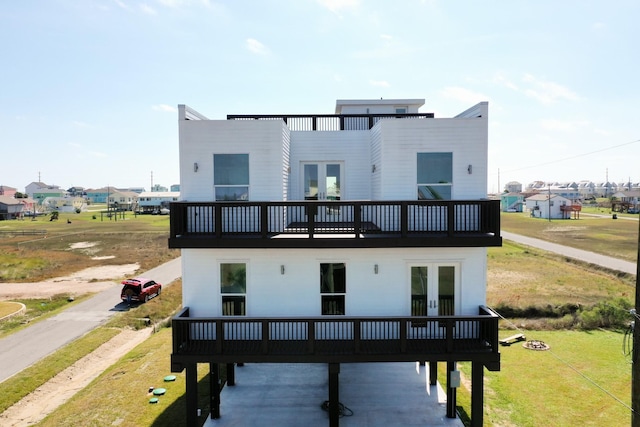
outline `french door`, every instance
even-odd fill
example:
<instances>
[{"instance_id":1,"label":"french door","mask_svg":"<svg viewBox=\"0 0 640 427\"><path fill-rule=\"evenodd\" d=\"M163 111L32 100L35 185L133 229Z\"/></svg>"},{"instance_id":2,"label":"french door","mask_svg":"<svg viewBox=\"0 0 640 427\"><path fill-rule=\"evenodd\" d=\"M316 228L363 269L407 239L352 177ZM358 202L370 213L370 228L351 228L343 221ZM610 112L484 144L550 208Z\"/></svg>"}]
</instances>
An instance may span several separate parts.
<instances>
[{"instance_id":1,"label":"french door","mask_svg":"<svg viewBox=\"0 0 640 427\"><path fill-rule=\"evenodd\" d=\"M422 265L410 265L411 303L411 316L450 316L455 314L456 309L456 291L458 287L458 268L453 264L426 264Z\"/></svg>"},{"instance_id":2,"label":"french door","mask_svg":"<svg viewBox=\"0 0 640 427\"><path fill-rule=\"evenodd\" d=\"M302 187L304 200L341 200L341 193L343 166L342 162L306 162L302 164Z\"/></svg>"}]
</instances>

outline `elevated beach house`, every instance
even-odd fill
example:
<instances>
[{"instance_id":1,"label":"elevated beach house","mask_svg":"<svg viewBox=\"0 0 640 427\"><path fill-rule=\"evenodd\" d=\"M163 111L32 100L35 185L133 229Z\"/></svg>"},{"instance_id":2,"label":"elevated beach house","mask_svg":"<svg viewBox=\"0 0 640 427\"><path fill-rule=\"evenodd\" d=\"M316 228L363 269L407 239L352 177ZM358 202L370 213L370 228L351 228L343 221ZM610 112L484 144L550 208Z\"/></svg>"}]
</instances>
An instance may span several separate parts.
<instances>
[{"instance_id":1,"label":"elevated beach house","mask_svg":"<svg viewBox=\"0 0 640 427\"><path fill-rule=\"evenodd\" d=\"M433 114L419 112L423 99L382 99L378 100L337 100L335 114L299 115L230 115L224 120L211 120L184 105L179 105L180 201L171 204L169 247L182 249L183 309L172 321L173 347L170 366L173 372L186 371L187 425L197 424L197 364L209 364L213 384L217 384L220 367L227 368L227 386L234 383L234 365L246 363L327 363L328 374L329 426L339 426L338 400L340 364L375 362L420 362L429 364L430 380L435 383L438 361L447 365L447 416L455 418L457 362L471 361L472 425L483 425L483 369L500 370L497 315L486 307L487 247L500 246L500 200L487 200L488 104L484 101L452 118L435 118ZM211 418L220 417L221 396L217 387L211 386Z\"/></svg>"}]
</instances>

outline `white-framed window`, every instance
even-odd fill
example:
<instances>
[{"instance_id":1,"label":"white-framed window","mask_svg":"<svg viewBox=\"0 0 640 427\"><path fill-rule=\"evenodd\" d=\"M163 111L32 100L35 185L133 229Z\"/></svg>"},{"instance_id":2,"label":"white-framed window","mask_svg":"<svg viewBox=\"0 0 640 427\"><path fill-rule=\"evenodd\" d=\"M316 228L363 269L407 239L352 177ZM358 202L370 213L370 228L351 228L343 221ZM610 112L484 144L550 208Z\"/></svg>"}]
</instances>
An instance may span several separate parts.
<instances>
[{"instance_id":1,"label":"white-framed window","mask_svg":"<svg viewBox=\"0 0 640 427\"><path fill-rule=\"evenodd\" d=\"M249 154L214 154L214 197L216 201L228 201L249 200Z\"/></svg>"},{"instance_id":2,"label":"white-framed window","mask_svg":"<svg viewBox=\"0 0 640 427\"><path fill-rule=\"evenodd\" d=\"M422 153L417 153L417 194L418 200L451 200L452 196L452 181L453 177L452 156L452 152L426 152Z\"/></svg>"},{"instance_id":3,"label":"white-framed window","mask_svg":"<svg viewBox=\"0 0 640 427\"><path fill-rule=\"evenodd\" d=\"M320 282L321 304L321 315L345 315L346 309L346 263L320 263Z\"/></svg>"},{"instance_id":4,"label":"white-framed window","mask_svg":"<svg viewBox=\"0 0 640 427\"><path fill-rule=\"evenodd\" d=\"M247 264L240 262L230 262L228 263L220 263L219 267L220 273L220 288L222 307L222 316L242 316L246 315L246 288Z\"/></svg>"}]
</instances>

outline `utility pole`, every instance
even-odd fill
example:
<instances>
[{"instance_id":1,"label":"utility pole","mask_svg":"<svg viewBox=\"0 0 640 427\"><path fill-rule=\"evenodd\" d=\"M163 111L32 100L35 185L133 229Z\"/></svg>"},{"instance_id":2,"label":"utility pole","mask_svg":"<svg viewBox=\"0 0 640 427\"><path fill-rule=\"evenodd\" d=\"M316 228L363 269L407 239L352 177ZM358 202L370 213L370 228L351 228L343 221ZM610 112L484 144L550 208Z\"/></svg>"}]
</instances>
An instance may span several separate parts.
<instances>
[{"instance_id":1,"label":"utility pole","mask_svg":"<svg viewBox=\"0 0 640 427\"><path fill-rule=\"evenodd\" d=\"M635 294L635 303L633 337L632 362L632 387L631 392L632 414L632 427L640 427L640 322L636 321L640 312L640 219L639 222L638 242L637 257L636 281Z\"/></svg>"}]
</instances>

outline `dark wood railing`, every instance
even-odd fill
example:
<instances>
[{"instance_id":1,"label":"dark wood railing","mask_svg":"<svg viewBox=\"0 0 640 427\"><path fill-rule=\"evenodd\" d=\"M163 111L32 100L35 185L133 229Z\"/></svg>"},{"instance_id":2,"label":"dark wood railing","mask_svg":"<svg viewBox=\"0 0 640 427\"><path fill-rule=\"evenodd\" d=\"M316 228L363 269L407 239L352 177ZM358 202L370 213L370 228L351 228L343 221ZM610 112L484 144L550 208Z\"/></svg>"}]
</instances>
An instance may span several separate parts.
<instances>
[{"instance_id":1,"label":"dark wood railing","mask_svg":"<svg viewBox=\"0 0 640 427\"><path fill-rule=\"evenodd\" d=\"M189 307L185 308L172 320L173 340L172 369L181 371L183 363L190 362L230 363L239 362L311 363L440 360L465 361L483 361L490 367L492 363L499 363L498 336L498 315L481 305L478 316L399 317L364 317L360 318L341 316L302 318L241 318L237 317L189 318Z\"/></svg>"},{"instance_id":2,"label":"dark wood railing","mask_svg":"<svg viewBox=\"0 0 640 427\"><path fill-rule=\"evenodd\" d=\"M467 200L421 201L284 201L260 202L172 202L170 210L171 220L169 246L173 248L204 247L314 247L320 245L335 245L340 241L340 246L349 247L418 246L500 246L500 202L496 200ZM308 239L285 239L302 235ZM323 237L322 242L312 242L315 237ZM392 239L385 243L383 238Z\"/></svg>"},{"instance_id":3,"label":"dark wood railing","mask_svg":"<svg viewBox=\"0 0 640 427\"><path fill-rule=\"evenodd\" d=\"M227 120L281 120L285 122L291 131L322 131L369 130L379 121L383 119L421 119L434 118L434 113L408 113L406 114L345 114L321 115L227 115Z\"/></svg>"}]
</instances>

